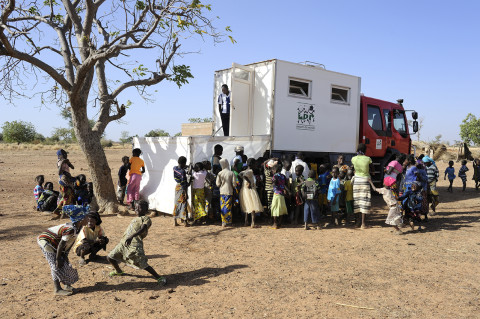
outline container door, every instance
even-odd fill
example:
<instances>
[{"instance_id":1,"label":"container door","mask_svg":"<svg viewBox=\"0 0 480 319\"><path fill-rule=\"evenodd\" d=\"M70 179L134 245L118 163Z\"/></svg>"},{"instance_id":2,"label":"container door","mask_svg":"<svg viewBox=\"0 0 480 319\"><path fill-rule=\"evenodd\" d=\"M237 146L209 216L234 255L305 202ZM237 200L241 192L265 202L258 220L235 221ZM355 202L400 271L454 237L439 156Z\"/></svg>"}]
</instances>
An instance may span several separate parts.
<instances>
[{"instance_id":1,"label":"container door","mask_svg":"<svg viewBox=\"0 0 480 319\"><path fill-rule=\"evenodd\" d=\"M230 136L247 136L252 135L252 126L253 122L251 118L253 113L252 103L253 99L253 92L254 70L253 68L233 63L232 66L231 95L230 126Z\"/></svg>"}]
</instances>

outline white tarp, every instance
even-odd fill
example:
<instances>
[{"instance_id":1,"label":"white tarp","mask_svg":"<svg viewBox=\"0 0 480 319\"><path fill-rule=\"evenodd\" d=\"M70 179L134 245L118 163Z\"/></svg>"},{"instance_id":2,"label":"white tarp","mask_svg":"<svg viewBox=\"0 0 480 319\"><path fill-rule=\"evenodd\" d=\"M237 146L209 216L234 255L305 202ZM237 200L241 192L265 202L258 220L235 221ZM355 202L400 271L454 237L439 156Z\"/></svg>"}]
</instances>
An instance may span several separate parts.
<instances>
[{"instance_id":1,"label":"white tarp","mask_svg":"<svg viewBox=\"0 0 480 319\"><path fill-rule=\"evenodd\" d=\"M235 155L234 149L238 145L244 146L244 155L256 158L263 156L264 152L270 148L270 135L262 136L238 137L201 136L181 137L162 137L134 138L134 148L140 148L142 151L142 157L145 163L146 172L143 174L140 186L140 191L141 197L148 200L150 209L165 213L172 214L174 206L174 190L176 184L173 177L173 167L177 165L177 159L181 156L186 156L188 164L206 160L211 161L214 145L219 144L223 146L223 153L222 158L226 158L230 161Z\"/></svg>"}]
</instances>

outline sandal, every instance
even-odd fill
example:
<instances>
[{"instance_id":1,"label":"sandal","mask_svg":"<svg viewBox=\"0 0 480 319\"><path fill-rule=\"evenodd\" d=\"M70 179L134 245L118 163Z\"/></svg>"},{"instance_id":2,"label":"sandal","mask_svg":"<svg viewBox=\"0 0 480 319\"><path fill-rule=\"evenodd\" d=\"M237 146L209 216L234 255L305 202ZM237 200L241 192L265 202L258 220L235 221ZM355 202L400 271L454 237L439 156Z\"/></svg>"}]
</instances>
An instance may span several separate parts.
<instances>
[{"instance_id":1,"label":"sandal","mask_svg":"<svg viewBox=\"0 0 480 319\"><path fill-rule=\"evenodd\" d=\"M157 279L157 281L158 283L163 286L164 285L168 282L167 281L165 277L161 276Z\"/></svg>"},{"instance_id":2,"label":"sandal","mask_svg":"<svg viewBox=\"0 0 480 319\"><path fill-rule=\"evenodd\" d=\"M122 276L126 274L122 271L120 272L118 272L114 270L115 271L110 272L109 275L111 277L118 276Z\"/></svg>"}]
</instances>

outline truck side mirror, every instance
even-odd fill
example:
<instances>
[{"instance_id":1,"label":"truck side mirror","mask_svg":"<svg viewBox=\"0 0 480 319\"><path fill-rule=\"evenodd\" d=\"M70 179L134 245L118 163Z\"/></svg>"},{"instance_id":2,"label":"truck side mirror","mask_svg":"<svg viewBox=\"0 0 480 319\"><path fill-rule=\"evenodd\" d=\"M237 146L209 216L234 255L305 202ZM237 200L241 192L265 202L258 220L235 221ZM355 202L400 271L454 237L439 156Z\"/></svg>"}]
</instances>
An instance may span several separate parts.
<instances>
[{"instance_id":1,"label":"truck side mirror","mask_svg":"<svg viewBox=\"0 0 480 319\"><path fill-rule=\"evenodd\" d=\"M419 123L415 120L412 125L413 131L415 133L419 132L418 131L418 127L419 129L418 124Z\"/></svg>"},{"instance_id":2,"label":"truck side mirror","mask_svg":"<svg viewBox=\"0 0 480 319\"><path fill-rule=\"evenodd\" d=\"M415 120L419 119L418 118L418 113L414 111L413 113L412 111L412 118Z\"/></svg>"}]
</instances>

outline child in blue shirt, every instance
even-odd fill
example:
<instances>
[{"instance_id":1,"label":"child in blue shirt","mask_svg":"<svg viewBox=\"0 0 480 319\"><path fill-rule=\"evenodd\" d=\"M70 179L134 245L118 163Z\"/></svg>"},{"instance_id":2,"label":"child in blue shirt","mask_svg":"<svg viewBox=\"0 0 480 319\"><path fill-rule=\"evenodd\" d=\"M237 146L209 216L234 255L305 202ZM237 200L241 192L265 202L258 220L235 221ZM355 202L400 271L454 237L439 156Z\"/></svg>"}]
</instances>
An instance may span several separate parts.
<instances>
[{"instance_id":1,"label":"child in blue shirt","mask_svg":"<svg viewBox=\"0 0 480 319\"><path fill-rule=\"evenodd\" d=\"M330 173L327 168L328 167L324 164L323 164L319 166L319 169L317 183L319 184L320 190L318 197L318 199L320 207L320 214L324 216L327 212L327 206L328 204L327 197Z\"/></svg>"},{"instance_id":2,"label":"child in blue shirt","mask_svg":"<svg viewBox=\"0 0 480 319\"><path fill-rule=\"evenodd\" d=\"M328 189L327 200L329 201L330 207L332 214L332 223L336 223L334 224L338 226L339 224L338 218L339 206L340 187L339 171L337 167L334 167L331 173L332 177Z\"/></svg>"},{"instance_id":3,"label":"child in blue shirt","mask_svg":"<svg viewBox=\"0 0 480 319\"><path fill-rule=\"evenodd\" d=\"M453 161L449 161L449 167L447 167L445 171L444 179L445 181L448 174L449 184L450 182L450 184L446 191L453 192L452 186L453 184L453 182L456 177L454 173L455 173L455 171L454 166L453 168L454 163Z\"/></svg>"}]
</instances>

